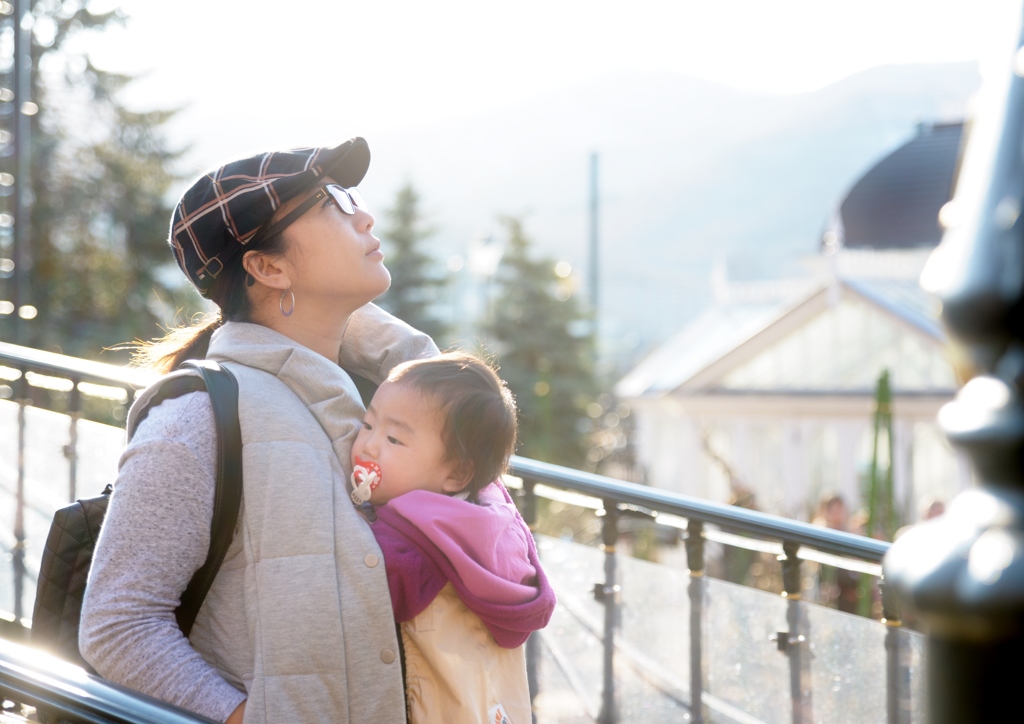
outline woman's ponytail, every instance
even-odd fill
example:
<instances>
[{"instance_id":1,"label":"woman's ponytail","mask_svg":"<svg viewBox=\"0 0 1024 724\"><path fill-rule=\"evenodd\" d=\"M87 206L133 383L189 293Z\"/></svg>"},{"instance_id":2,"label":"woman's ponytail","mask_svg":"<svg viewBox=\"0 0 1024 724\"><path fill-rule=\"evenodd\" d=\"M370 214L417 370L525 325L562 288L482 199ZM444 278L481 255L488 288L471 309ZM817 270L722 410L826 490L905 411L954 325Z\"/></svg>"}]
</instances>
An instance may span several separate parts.
<instances>
[{"instance_id":1,"label":"woman's ponytail","mask_svg":"<svg viewBox=\"0 0 1024 724\"><path fill-rule=\"evenodd\" d=\"M215 330L223 324L222 317L218 314L208 315L196 323L187 326L171 329L161 338L136 344L132 357L132 365L145 367L164 374L177 368L185 359L202 359L206 356L211 336Z\"/></svg>"}]
</instances>

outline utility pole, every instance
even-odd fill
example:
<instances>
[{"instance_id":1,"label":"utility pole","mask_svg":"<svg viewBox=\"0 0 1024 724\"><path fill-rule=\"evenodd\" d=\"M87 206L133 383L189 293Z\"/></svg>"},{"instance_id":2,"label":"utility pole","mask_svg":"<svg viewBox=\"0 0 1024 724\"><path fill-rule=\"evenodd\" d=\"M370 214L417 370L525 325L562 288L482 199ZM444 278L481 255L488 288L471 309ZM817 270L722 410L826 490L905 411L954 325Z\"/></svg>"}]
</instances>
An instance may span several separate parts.
<instances>
[{"instance_id":1,"label":"utility pole","mask_svg":"<svg viewBox=\"0 0 1024 724\"><path fill-rule=\"evenodd\" d=\"M589 280L590 306L593 317L592 326L592 340L595 363L597 359L599 346L599 232L598 226L599 216L598 177L598 152L592 152L590 156L590 201L589 208L590 212L589 247Z\"/></svg>"}]
</instances>

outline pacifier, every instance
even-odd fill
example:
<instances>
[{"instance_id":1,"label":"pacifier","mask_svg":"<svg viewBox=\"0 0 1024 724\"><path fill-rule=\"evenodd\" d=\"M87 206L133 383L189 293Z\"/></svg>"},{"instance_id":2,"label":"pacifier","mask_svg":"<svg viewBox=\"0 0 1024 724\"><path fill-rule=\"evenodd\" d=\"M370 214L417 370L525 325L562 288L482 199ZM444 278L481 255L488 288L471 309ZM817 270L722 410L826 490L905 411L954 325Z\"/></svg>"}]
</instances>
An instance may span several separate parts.
<instances>
[{"instance_id":1,"label":"pacifier","mask_svg":"<svg viewBox=\"0 0 1024 724\"><path fill-rule=\"evenodd\" d=\"M356 456L354 468L351 477L352 490L351 497L355 504L360 505L368 501L372 493L380 484L382 477L379 465L372 461L366 461Z\"/></svg>"}]
</instances>

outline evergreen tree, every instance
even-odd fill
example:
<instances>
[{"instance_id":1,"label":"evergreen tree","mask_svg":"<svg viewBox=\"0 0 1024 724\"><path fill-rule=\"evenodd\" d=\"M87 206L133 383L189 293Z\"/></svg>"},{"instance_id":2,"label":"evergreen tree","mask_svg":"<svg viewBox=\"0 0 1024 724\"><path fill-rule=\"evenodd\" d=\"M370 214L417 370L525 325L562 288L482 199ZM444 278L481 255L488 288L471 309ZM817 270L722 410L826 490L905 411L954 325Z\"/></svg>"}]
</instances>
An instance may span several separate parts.
<instances>
[{"instance_id":1,"label":"evergreen tree","mask_svg":"<svg viewBox=\"0 0 1024 724\"><path fill-rule=\"evenodd\" d=\"M520 420L520 455L577 468L582 467L587 446L584 436L587 405L592 401L595 390L590 338L583 330L589 329L588 321L566 283L556 275L554 261L544 258L532 259L529 239L525 235L521 219L503 218L510 239L495 278L496 288L490 318L485 324L485 345L497 355L502 376L516 397Z\"/></svg>"},{"instance_id":2,"label":"evergreen tree","mask_svg":"<svg viewBox=\"0 0 1024 724\"><path fill-rule=\"evenodd\" d=\"M72 39L84 32L96 32L125 20L120 11L91 14L86 3L39 0L32 5L32 93L40 112L31 118L31 186L28 237L31 262L26 300L38 309L38 317L26 324L28 345L94 358L107 346L156 335L179 307L197 311L200 300L172 275L163 273L174 263L165 242L171 210L164 199L176 177L169 168L179 154L169 151L161 130L174 111L133 112L124 107L117 95L132 78L95 69L81 51L71 51ZM4 321L0 334L10 333L10 321Z\"/></svg>"},{"instance_id":3,"label":"evergreen tree","mask_svg":"<svg viewBox=\"0 0 1024 724\"><path fill-rule=\"evenodd\" d=\"M423 243L434 231L424 226L420 196L410 182L396 193L394 205L385 212L388 224L383 233L388 268L392 275L392 284L388 292L378 300L378 304L397 317L434 338L441 347L448 330L447 325L436 316L438 303L448 282L446 278L437 274L434 261L423 249Z\"/></svg>"}]
</instances>

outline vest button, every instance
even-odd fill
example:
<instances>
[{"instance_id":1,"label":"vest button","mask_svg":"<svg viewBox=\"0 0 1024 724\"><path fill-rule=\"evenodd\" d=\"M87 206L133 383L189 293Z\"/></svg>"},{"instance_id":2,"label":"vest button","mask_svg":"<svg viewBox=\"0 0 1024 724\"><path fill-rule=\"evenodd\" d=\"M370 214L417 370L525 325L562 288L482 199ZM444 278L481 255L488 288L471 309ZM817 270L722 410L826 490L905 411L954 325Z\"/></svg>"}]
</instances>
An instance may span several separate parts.
<instances>
[{"instance_id":1,"label":"vest button","mask_svg":"<svg viewBox=\"0 0 1024 724\"><path fill-rule=\"evenodd\" d=\"M394 662L396 657L395 652L389 649L384 649L380 655L381 661L386 664L390 664Z\"/></svg>"},{"instance_id":2,"label":"vest button","mask_svg":"<svg viewBox=\"0 0 1024 724\"><path fill-rule=\"evenodd\" d=\"M372 553L365 555L364 562L367 567L372 568L376 567L379 563L379 557Z\"/></svg>"}]
</instances>

